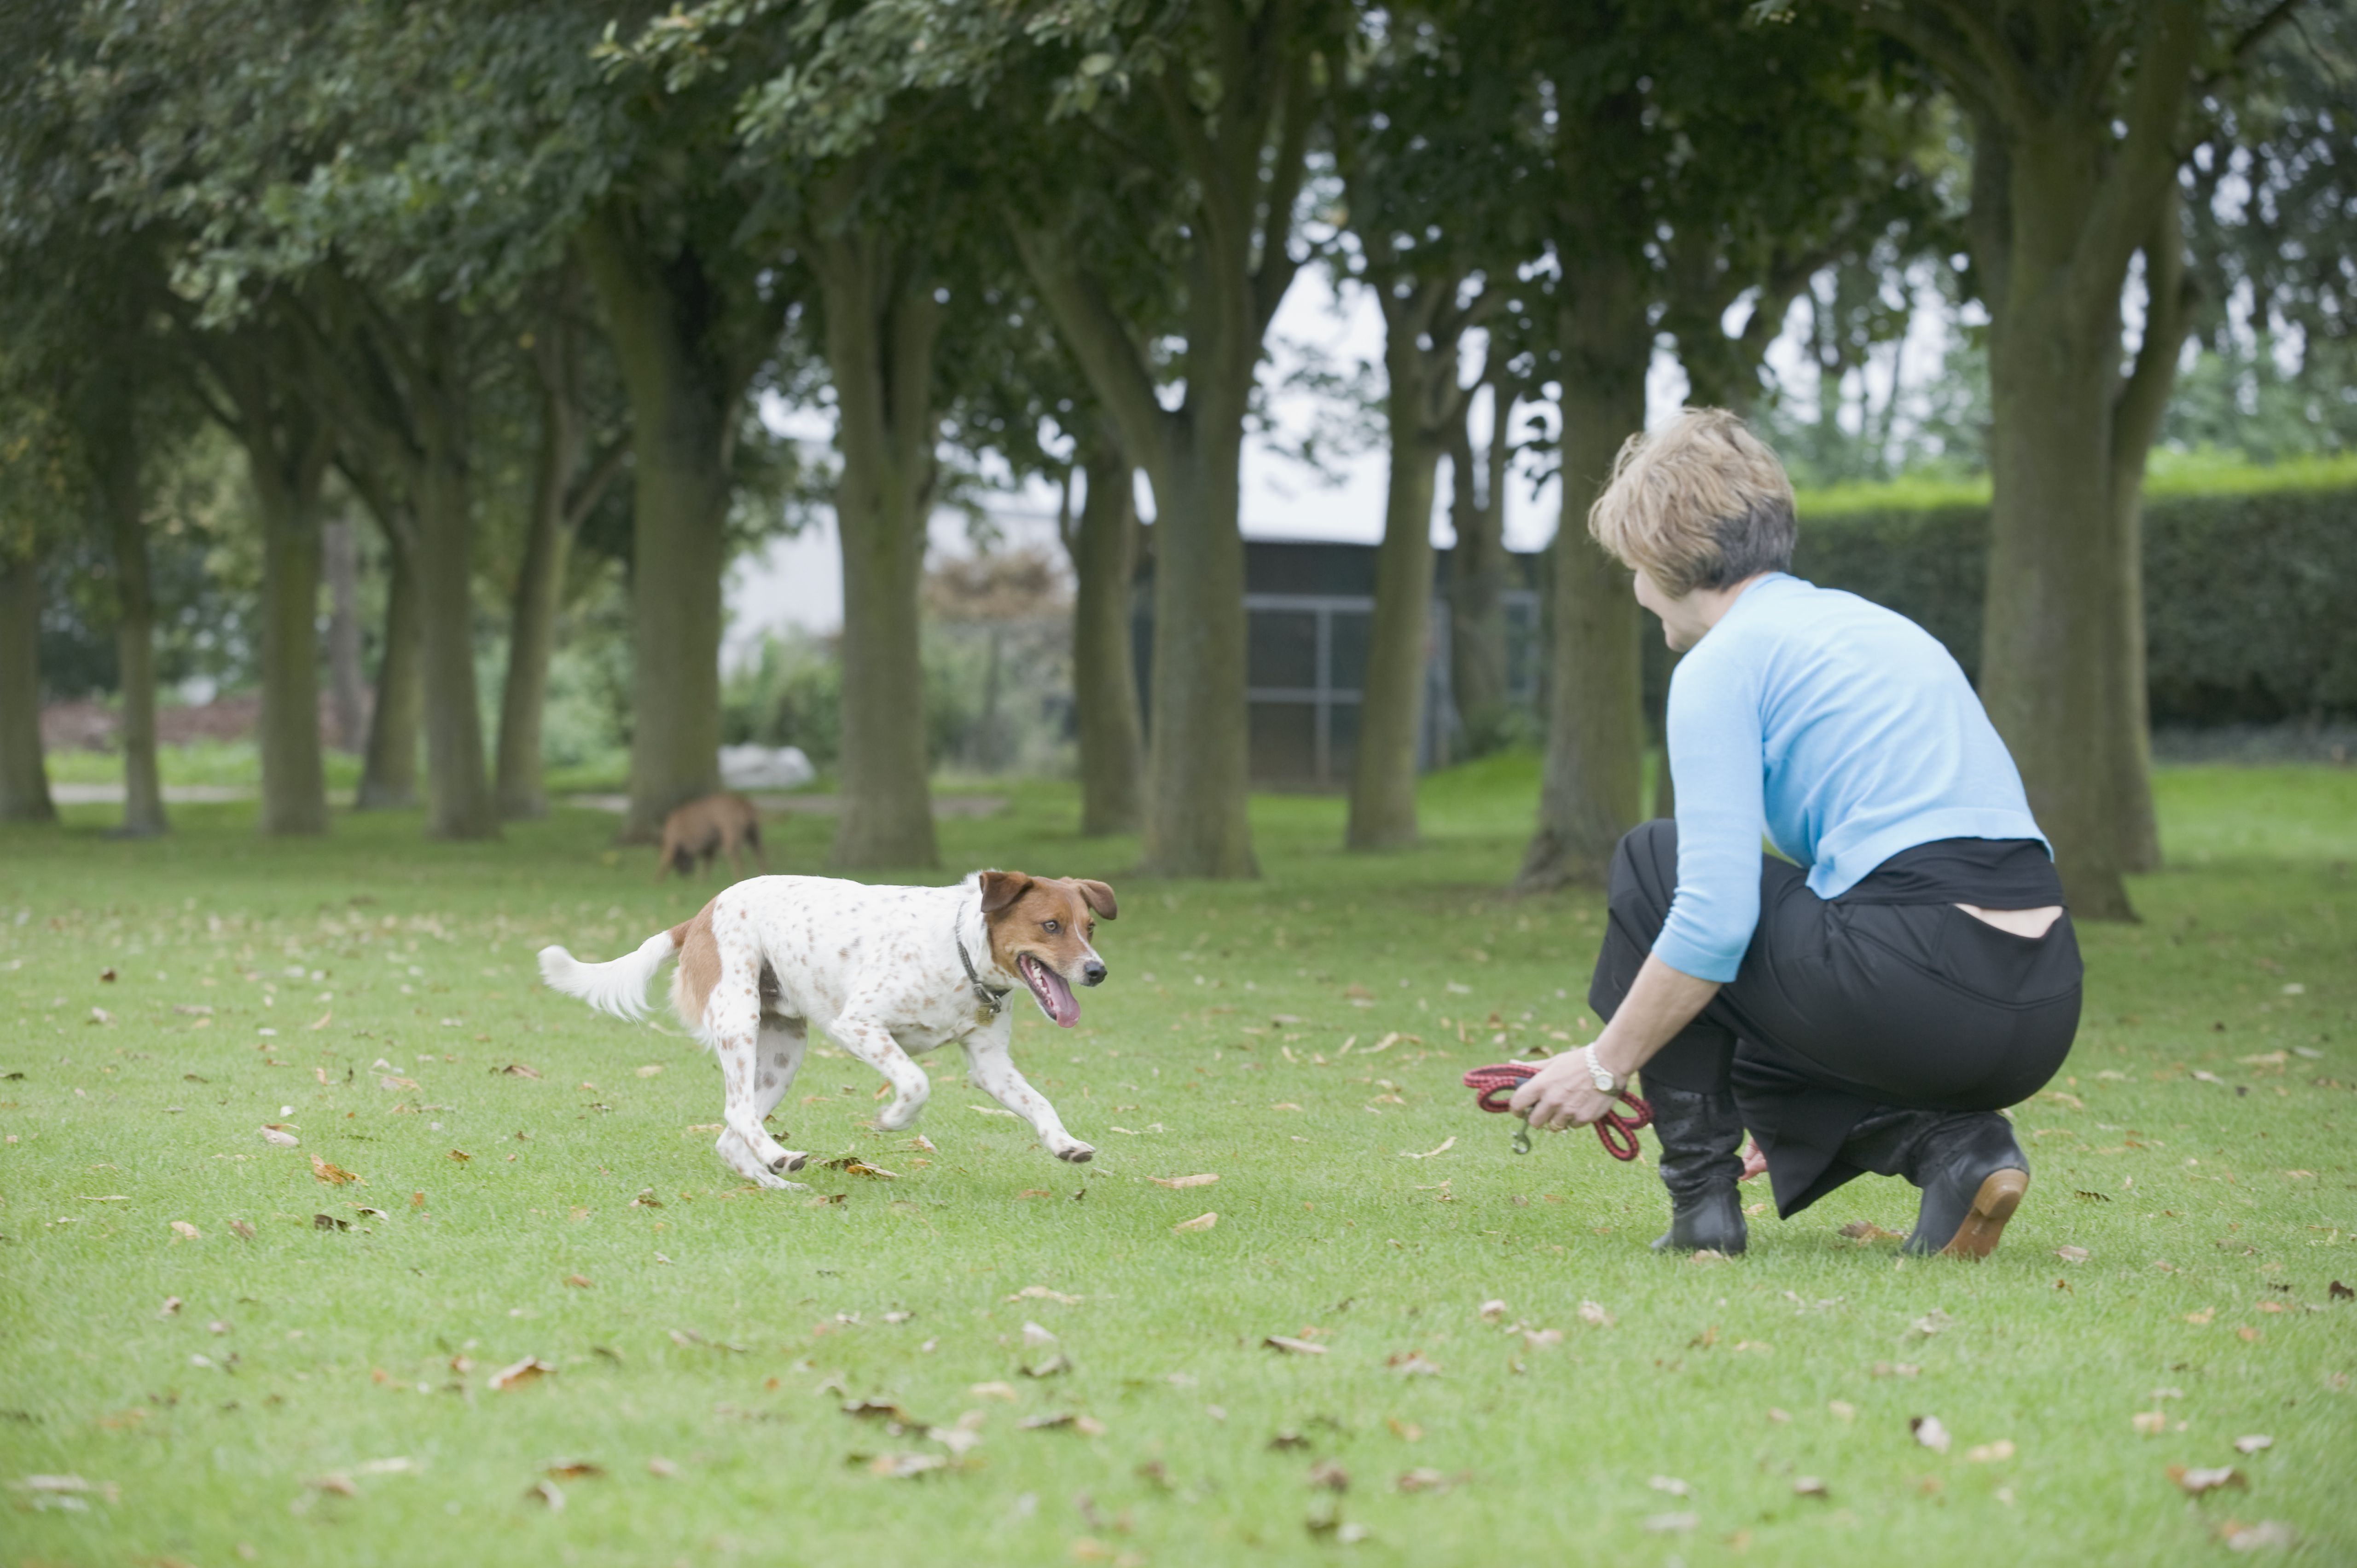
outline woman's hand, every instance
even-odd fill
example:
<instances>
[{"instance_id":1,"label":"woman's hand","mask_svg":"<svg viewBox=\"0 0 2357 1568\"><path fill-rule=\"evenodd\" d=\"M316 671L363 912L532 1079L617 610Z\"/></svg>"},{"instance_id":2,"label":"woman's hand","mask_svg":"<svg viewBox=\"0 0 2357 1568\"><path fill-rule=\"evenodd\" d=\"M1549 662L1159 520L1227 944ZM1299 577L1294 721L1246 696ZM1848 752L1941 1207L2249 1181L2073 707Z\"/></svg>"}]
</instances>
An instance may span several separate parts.
<instances>
[{"instance_id":1,"label":"woman's hand","mask_svg":"<svg viewBox=\"0 0 2357 1568\"><path fill-rule=\"evenodd\" d=\"M1592 1124L1614 1108L1618 1098L1598 1089L1590 1071L1588 1050L1581 1048L1551 1058L1518 1088L1509 1103L1510 1112L1524 1118L1533 1130L1551 1130Z\"/></svg>"}]
</instances>

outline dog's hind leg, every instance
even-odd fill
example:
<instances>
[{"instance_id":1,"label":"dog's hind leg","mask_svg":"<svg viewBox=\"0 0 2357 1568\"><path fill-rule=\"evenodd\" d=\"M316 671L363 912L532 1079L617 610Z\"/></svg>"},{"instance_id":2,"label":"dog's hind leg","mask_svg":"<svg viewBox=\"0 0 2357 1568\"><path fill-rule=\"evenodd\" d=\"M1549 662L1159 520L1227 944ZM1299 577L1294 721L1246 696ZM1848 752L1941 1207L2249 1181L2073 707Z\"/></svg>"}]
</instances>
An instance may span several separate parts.
<instances>
[{"instance_id":1,"label":"dog's hind leg","mask_svg":"<svg viewBox=\"0 0 2357 1568\"><path fill-rule=\"evenodd\" d=\"M784 1180L785 1173L801 1169L808 1155L783 1148L764 1129L762 1119L782 1095L791 1075L770 1065L770 1084L762 1084L764 1032L751 962L727 962L705 1008L704 1024L723 1073L725 1130L715 1149L725 1162L762 1187L785 1187L800 1185ZM791 1047L775 1047L770 1056L786 1055L791 1062L800 1059Z\"/></svg>"}]
</instances>

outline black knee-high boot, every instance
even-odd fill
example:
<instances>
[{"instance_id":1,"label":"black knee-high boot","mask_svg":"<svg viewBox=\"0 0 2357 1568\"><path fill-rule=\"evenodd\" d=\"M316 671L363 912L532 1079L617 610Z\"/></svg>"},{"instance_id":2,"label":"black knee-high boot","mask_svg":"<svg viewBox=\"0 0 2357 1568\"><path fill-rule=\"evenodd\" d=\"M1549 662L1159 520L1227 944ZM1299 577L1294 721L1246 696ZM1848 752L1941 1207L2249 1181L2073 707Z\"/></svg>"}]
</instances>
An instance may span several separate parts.
<instances>
[{"instance_id":1,"label":"black knee-high boot","mask_svg":"<svg viewBox=\"0 0 2357 1568\"><path fill-rule=\"evenodd\" d=\"M1661 1176L1674 1202L1671 1230L1652 1244L1657 1250L1691 1251L1708 1249L1730 1256L1746 1251L1747 1230L1737 1186L1742 1166L1739 1150L1745 1127L1731 1093L1705 1093L1647 1082L1643 1091L1653 1111L1652 1127L1661 1144Z\"/></svg>"},{"instance_id":2,"label":"black knee-high boot","mask_svg":"<svg viewBox=\"0 0 2357 1568\"><path fill-rule=\"evenodd\" d=\"M1901 1247L1909 1254L1945 1253L1979 1258L1993 1251L2028 1186L2028 1162L2006 1118L1995 1112L1947 1112L1895 1109L1876 1112L1856 1125L1843 1148L1842 1158L1864 1170L1904 1176L1921 1190L1918 1223Z\"/></svg>"}]
</instances>

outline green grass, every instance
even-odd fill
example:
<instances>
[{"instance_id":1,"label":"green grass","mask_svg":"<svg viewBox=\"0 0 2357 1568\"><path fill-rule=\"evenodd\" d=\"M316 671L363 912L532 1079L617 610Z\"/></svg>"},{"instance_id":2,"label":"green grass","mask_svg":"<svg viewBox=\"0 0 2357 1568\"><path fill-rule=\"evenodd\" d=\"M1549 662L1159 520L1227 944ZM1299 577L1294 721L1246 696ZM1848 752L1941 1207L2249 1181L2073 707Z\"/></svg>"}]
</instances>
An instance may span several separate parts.
<instances>
[{"instance_id":1,"label":"green grass","mask_svg":"<svg viewBox=\"0 0 2357 1568\"><path fill-rule=\"evenodd\" d=\"M2223 1560L2223 1521L2282 1520L2310 1563L2357 1560L2357 1306L2328 1293L2357 1273L2349 1083L2357 1079L2357 773L2172 770L2161 781L2172 869L2136 885L2144 924L2090 930L2087 1020L2065 1078L2018 1116L2037 1165L2031 1198L1990 1262L1906 1262L1842 1226L1909 1227L1911 1189L1861 1181L1789 1224L1759 1217L1748 1258L1700 1264L1650 1252L1666 1205L1649 1167L1616 1165L1582 1133L1518 1157L1456 1082L1464 1069L1593 1029L1581 998L1600 919L1597 897L1502 898L1533 803L1531 764L1507 757L1429 781L1426 848L1390 857L1340 855L1337 801L1278 797L1254 803L1265 879L1244 886L1125 881L1134 843L1076 841L1069 790L1028 786L1000 818L943 824L948 860L1112 878L1124 917L1102 934L1114 976L1070 1035L1027 1018L1017 1054L1101 1157L1083 1170L1051 1162L942 1063L924 1149L864 1130L877 1079L837 1053L816 1057L783 1109L795 1147L866 1155L897 1180L814 1172L819 1196L750 1191L712 1155L717 1079L684 1039L601 1019L534 986L533 952L548 940L607 957L691 911L705 890L651 886L646 852L609 852L610 819L570 811L483 847L422 843L415 818L339 818L328 842L262 843L246 806L178 809L171 840L108 842L108 809L73 810L65 830L0 835L0 1479L72 1474L107 1489L73 1512L0 1491L0 1563L1046 1563L1716 1562L2168 1563ZM861 1456L947 1450L841 1408L871 1398L980 1436L958 1468L888 1479ZM831 825L793 818L772 835L780 869L817 865ZM2248 1487L2188 1500L2164 1469L2233 1464ZM528 1492L557 1460L594 1463L555 1511ZM1053 1332L1069 1371L1027 1377L1026 1322ZM528 1356L559 1369L506 1392L489 1375ZM1944 1455L1910 1439L1921 1414L1954 1435ZM297 1123L300 1149L267 1146L264 1121ZM1264 1348L1269 1334L1309 1337L1318 1357ZM1691 1531L1647 1532L1649 1518L1691 1512ZM1348 1473L1346 1493L1310 1484L1329 1460ZM361 1178L322 1186L314 1155Z\"/></svg>"}]
</instances>

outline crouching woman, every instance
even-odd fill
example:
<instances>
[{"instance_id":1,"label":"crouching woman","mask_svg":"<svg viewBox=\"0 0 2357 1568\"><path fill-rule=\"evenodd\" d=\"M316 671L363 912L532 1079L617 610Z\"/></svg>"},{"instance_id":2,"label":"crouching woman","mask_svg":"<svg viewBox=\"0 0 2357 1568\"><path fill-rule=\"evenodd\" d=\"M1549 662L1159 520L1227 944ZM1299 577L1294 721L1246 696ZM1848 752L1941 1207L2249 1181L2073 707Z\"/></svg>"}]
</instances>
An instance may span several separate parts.
<instances>
[{"instance_id":1,"label":"crouching woman","mask_svg":"<svg viewBox=\"0 0 2357 1568\"><path fill-rule=\"evenodd\" d=\"M2032 817L2017 768L1956 662L1929 633L1891 610L1788 575L1797 522L1791 483L1774 456L1731 413L1689 410L1660 431L1630 440L1588 521L1593 537L1635 573L1635 595L1684 656L1672 680L1666 726L1676 818L1643 824L1621 840L1609 873L1609 923L1588 997L1606 1025L1592 1045L1555 1058L1518 1090L1511 1108L1538 1129L1589 1124L1635 1073L1653 1107L1674 1220L1656 1248L1740 1252L1748 1238L1737 1185L1747 1126L1764 1155L1780 1216L1786 1219L1862 1173L1904 1176L1921 1191L1909 1252L1986 1256L2028 1189L2028 1163L2000 1110L2035 1093L2066 1059L2080 1014L2082 965L2049 845Z\"/></svg>"}]
</instances>

